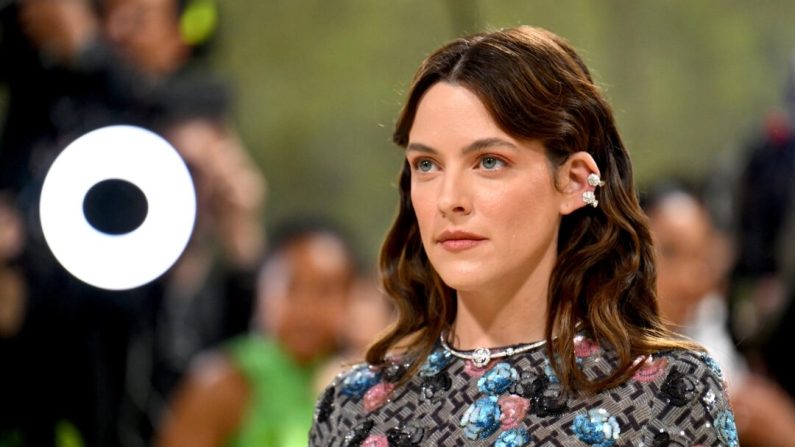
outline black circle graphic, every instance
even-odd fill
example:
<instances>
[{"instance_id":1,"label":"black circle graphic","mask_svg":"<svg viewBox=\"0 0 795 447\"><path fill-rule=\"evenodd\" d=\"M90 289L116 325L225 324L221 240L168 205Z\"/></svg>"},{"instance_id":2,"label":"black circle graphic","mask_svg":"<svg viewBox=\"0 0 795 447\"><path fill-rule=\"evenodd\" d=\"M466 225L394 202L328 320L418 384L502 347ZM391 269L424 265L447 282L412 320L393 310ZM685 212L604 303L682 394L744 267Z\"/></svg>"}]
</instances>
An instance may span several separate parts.
<instances>
[{"instance_id":1,"label":"black circle graphic","mask_svg":"<svg viewBox=\"0 0 795 447\"><path fill-rule=\"evenodd\" d=\"M148 210L148 204L145 194L134 184L122 179L109 179L98 182L88 190L83 202L83 212L89 224L100 232L112 235L121 235L131 232L139 227L145 220Z\"/></svg>"}]
</instances>

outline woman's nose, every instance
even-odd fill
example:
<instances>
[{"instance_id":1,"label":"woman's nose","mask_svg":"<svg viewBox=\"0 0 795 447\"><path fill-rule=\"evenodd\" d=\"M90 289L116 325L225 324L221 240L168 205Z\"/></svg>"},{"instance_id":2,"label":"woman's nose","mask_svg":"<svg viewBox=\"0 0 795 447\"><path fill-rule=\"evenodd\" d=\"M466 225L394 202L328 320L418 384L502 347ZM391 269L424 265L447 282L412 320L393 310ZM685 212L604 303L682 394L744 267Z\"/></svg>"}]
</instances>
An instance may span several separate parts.
<instances>
[{"instance_id":1,"label":"woman's nose","mask_svg":"<svg viewBox=\"0 0 795 447\"><path fill-rule=\"evenodd\" d=\"M438 207L443 216L448 217L456 215L468 215L472 209L472 203L470 191L470 186L465 173L459 173L447 171L444 176L438 198Z\"/></svg>"}]
</instances>

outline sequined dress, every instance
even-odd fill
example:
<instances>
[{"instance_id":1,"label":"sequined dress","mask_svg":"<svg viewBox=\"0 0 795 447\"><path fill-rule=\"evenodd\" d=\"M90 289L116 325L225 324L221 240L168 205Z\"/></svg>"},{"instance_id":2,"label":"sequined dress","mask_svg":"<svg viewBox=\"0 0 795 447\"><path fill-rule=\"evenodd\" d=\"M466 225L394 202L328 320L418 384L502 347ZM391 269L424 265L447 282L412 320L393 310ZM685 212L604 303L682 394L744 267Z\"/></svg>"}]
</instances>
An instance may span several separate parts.
<instances>
[{"instance_id":1,"label":"sequined dress","mask_svg":"<svg viewBox=\"0 0 795 447\"><path fill-rule=\"evenodd\" d=\"M362 363L335 378L317 403L309 446L341 446L389 447L420 446L486 446L509 447L532 446L602 447L621 446L652 447L739 446L734 418L726 398L723 378L716 362L704 353L680 350L661 352L645 360L633 377L619 386L596 394L563 391L542 347L494 361L479 369L469 360L458 359L439 346L426 360L418 373L405 385L394 388L407 366L397 361L378 370ZM589 338L581 335L575 339L575 352L579 366L590 379L607 376L616 364L616 356Z\"/></svg>"}]
</instances>

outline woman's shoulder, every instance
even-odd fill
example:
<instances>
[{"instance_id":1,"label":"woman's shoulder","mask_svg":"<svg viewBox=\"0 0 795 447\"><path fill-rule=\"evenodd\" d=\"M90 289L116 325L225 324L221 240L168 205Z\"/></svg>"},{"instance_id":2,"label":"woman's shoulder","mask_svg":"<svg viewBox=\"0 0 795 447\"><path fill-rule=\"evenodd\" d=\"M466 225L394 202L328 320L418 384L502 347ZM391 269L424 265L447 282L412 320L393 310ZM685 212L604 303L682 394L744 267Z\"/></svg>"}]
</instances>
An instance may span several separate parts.
<instances>
[{"instance_id":1,"label":"woman's shoulder","mask_svg":"<svg viewBox=\"0 0 795 447\"><path fill-rule=\"evenodd\" d=\"M719 363L704 350L677 348L656 351L650 354L636 357L633 366L635 370L631 377L632 381L643 383L655 383L660 384L666 380L673 381L683 377L710 384L716 388L723 389L726 385L724 376ZM591 380L601 379L613 373L619 362L618 354L608 346L603 346L587 335L575 337L575 355L580 366Z\"/></svg>"},{"instance_id":2,"label":"woman's shoulder","mask_svg":"<svg viewBox=\"0 0 795 447\"><path fill-rule=\"evenodd\" d=\"M373 365L366 363L357 363L349 366L337 375L326 387L318 399L314 414L313 426L310 432L310 445L325 445L321 442L343 426L347 426L353 421L358 419L360 415L369 413L387 403L396 387L410 367L410 361L405 357L389 359L384 365ZM361 427L349 426L349 436L355 437L358 432L369 432L370 427ZM349 445L359 445L354 442Z\"/></svg>"},{"instance_id":3,"label":"woman's shoulder","mask_svg":"<svg viewBox=\"0 0 795 447\"><path fill-rule=\"evenodd\" d=\"M704 351L681 349L672 349L641 357L636 360L640 364L630 379L631 385L626 387L634 410L628 413L627 424L642 420L651 445L689 444L719 445L734 447L739 445L732 411L727 397L724 376L717 362Z\"/></svg>"},{"instance_id":4,"label":"woman's shoulder","mask_svg":"<svg viewBox=\"0 0 795 447\"><path fill-rule=\"evenodd\" d=\"M669 387L674 387L683 391L693 389L693 391L718 392L725 394L726 386L725 378L718 362L705 351L684 349L672 349L655 353L648 356L638 358L636 361L642 363L635 373L634 378L648 381L663 377L662 385L666 391ZM689 386L692 381L694 386Z\"/></svg>"},{"instance_id":5,"label":"woman's shoulder","mask_svg":"<svg viewBox=\"0 0 795 447\"><path fill-rule=\"evenodd\" d=\"M394 384L400 381L410 366L410 362L403 359L392 359L383 365L376 366L363 362L348 365L342 372L338 373L324 389L319 402L339 400L349 398L360 399L375 386L379 384Z\"/></svg>"},{"instance_id":6,"label":"woman's shoulder","mask_svg":"<svg viewBox=\"0 0 795 447\"><path fill-rule=\"evenodd\" d=\"M726 394L723 374L716 361L703 351L683 349L668 349L637 357L630 375L619 385L592 394L584 393L574 398L572 407L580 409L573 412L572 430L579 439L589 439L592 433L609 433L615 441L621 438L623 445L716 445L734 447L738 445L734 419ZM613 372L618 362L617 354L608 347L604 348L588 338L575 340L575 352L580 366L591 380L601 379Z\"/></svg>"}]
</instances>

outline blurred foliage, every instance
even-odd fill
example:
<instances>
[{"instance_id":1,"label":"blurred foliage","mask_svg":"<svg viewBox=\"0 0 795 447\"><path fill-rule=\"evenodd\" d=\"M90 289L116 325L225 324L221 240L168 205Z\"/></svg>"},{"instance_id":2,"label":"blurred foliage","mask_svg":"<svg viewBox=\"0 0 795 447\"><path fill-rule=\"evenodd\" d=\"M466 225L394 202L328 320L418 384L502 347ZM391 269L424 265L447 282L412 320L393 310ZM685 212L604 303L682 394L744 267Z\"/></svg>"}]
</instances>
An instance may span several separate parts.
<instances>
[{"instance_id":1,"label":"blurred foliage","mask_svg":"<svg viewBox=\"0 0 795 447\"><path fill-rule=\"evenodd\" d=\"M221 31L210 62L216 71L232 80L237 92L236 122L245 142L268 177L269 191L266 220L270 225L295 214L326 214L350 228L365 259L375 259L379 244L393 216L397 198L395 183L403 154L390 142L391 130L410 79L423 57L451 38L477 30L526 24L547 28L569 39L580 51L609 98L631 154L639 183L670 172L695 178L708 175L719 160L736 159L742 142L757 128L764 112L779 105L787 66L795 44L795 3L788 0L751 2L735 0L599 0L403 0L381 1L353 0L227 0L221 2Z\"/></svg>"}]
</instances>

